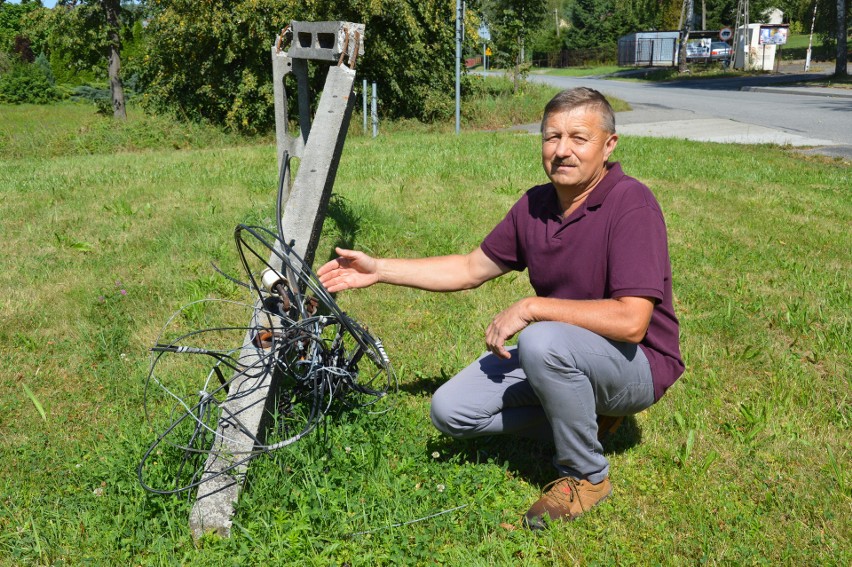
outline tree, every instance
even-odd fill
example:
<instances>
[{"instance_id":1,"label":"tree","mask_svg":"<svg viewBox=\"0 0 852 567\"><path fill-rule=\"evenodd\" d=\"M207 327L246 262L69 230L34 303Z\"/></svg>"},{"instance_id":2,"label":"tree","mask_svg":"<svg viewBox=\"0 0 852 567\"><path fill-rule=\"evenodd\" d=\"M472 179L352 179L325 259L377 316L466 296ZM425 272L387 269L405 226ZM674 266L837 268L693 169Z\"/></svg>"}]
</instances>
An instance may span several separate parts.
<instances>
[{"instance_id":1,"label":"tree","mask_svg":"<svg viewBox=\"0 0 852 567\"><path fill-rule=\"evenodd\" d=\"M694 5L693 0L683 0L682 15L683 17L680 40L680 45L678 55L678 73L684 73L688 71L687 64L687 49L689 33L692 27L693 17L693 11Z\"/></svg>"},{"instance_id":2,"label":"tree","mask_svg":"<svg viewBox=\"0 0 852 567\"><path fill-rule=\"evenodd\" d=\"M102 0L101 5L104 11L108 40L109 57L108 61L108 71L111 96L114 118L126 119L125 97L124 90L120 74L121 64L120 52L121 48L119 15L120 7L120 0Z\"/></svg>"},{"instance_id":3,"label":"tree","mask_svg":"<svg viewBox=\"0 0 852 567\"><path fill-rule=\"evenodd\" d=\"M9 52L13 50L15 39L18 36L29 37L24 28L25 24L25 17L32 12L42 9L40 3L32 2L23 2L19 4L11 4L0 1L0 52Z\"/></svg>"},{"instance_id":4,"label":"tree","mask_svg":"<svg viewBox=\"0 0 852 567\"><path fill-rule=\"evenodd\" d=\"M53 32L50 42L51 51L63 54L69 64L78 71L101 69L106 60L114 118L126 119L126 105L124 89L121 77L121 42L122 18L131 13L122 8L120 0L60 0L54 12Z\"/></svg>"},{"instance_id":5,"label":"tree","mask_svg":"<svg viewBox=\"0 0 852 567\"><path fill-rule=\"evenodd\" d=\"M525 58L525 40L548 15L546 0L493 0L484 3L484 10L488 20L492 27L492 33L495 44L500 51L504 53L514 67L514 89L517 93L520 76Z\"/></svg>"},{"instance_id":6,"label":"tree","mask_svg":"<svg viewBox=\"0 0 852 567\"><path fill-rule=\"evenodd\" d=\"M453 5L445 0L352 0L345 2L330 0L210 0L202 3L194 0L149 0L150 14L145 65L141 78L146 94L146 103L152 108L172 112L184 118L221 124L246 133L266 132L274 126L270 49L278 32L291 20L306 21L342 20L366 24L365 51L356 63L359 76L376 82L383 111L388 117L408 117L426 120L451 116L453 111L454 35ZM315 71L321 66L312 64L312 86L319 90L324 74Z\"/></svg>"},{"instance_id":7,"label":"tree","mask_svg":"<svg viewBox=\"0 0 852 567\"><path fill-rule=\"evenodd\" d=\"M822 39L823 47L827 54L834 50L835 56L835 74L840 77L847 75L848 55L848 44L847 39L849 15L851 4L846 0L816 0L816 24L815 29ZM811 4L810 11L815 7Z\"/></svg>"},{"instance_id":8,"label":"tree","mask_svg":"<svg viewBox=\"0 0 852 567\"><path fill-rule=\"evenodd\" d=\"M572 6L569 16L572 26L566 37L566 46L570 49L586 49L596 47L616 45L620 36L639 30L639 20L634 11L626 8L630 3L623 0L577 0Z\"/></svg>"}]
</instances>

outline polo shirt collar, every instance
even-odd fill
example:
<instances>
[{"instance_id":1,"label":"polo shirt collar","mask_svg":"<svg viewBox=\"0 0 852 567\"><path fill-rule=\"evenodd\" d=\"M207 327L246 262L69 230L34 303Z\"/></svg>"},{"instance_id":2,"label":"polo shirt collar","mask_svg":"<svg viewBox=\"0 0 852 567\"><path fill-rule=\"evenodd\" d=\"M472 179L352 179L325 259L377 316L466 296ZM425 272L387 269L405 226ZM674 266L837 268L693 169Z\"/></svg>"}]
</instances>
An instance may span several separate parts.
<instances>
[{"instance_id":1,"label":"polo shirt collar","mask_svg":"<svg viewBox=\"0 0 852 567\"><path fill-rule=\"evenodd\" d=\"M608 172L586 199L585 205L587 209L600 206L614 186L625 176L620 166L620 162L606 163Z\"/></svg>"},{"instance_id":2,"label":"polo shirt collar","mask_svg":"<svg viewBox=\"0 0 852 567\"><path fill-rule=\"evenodd\" d=\"M582 216L582 211L592 208L600 206L603 202L608 194L617 183L622 180L625 176L620 166L620 162L608 162L606 165L608 172L591 193L590 193L582 207L578 210ZM561 208L555 188L550 184L551 189L550 208L554 217L563 220Z\"/></svg>"}]
</instances>

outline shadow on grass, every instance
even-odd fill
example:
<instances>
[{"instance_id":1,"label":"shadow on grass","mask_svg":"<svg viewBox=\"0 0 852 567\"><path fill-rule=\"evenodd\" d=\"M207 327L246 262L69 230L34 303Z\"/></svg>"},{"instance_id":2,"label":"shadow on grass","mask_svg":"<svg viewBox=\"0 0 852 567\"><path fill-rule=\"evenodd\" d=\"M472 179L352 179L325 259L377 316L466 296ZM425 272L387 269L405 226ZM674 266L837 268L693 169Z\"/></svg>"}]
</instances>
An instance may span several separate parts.
<instances>
[{"instance_id":1,"label":"shadow on grass","mask_svg":"<svg viewBox=\"0 0 852 567\"><path fill-rule=\"evenodd\" d=\"M440 368L440 376L425 376L415 372L415 379L399 384L399 390L417 397L431 397L437 389L451 378L453 374L448 373L444 368Z\"/></svg>"},{"instance_id":2,"label":"shadow on grass","mask_svg":"<svg viewBox=\"0 0 852 567\"><path fill-rule=\"evenodd\" d=\"M553 443L508 435L503 436L495 435L466 440L460 440L445 436L427 442L426 451L429 455L436 451L446 459L457 458L469 464L491 463L503 466L512 474L526 479L530 483L542 486L556 478L556 471L552 464L552 458L555 451ZM603 443L605 455L621 454L638 445L642 438L642 432L635 416L626 416L621 426ZM429 396L451 377L442 369L441 376L423 377L405 384L400 384L400 390L416 396Z\"/></svg>"},{"instance_id":3,"label":"shadow on grass","mask_svg":"<svg viewBox=\"0 0 852 567\"><path fill-rule=\"evenodd\" d=\"M345 197L333 193L330 199L326 213L327 217L332 220L337 228L338 234L326 260L329 261L337 257L334 247L337 246L351 250L354 246L356 235L360 228L360 217L353 209Z\"/></svg>"},{"instance_id":4,"label":"shadow on grass","mask_svg":"<svg viewBox=\"0 0 852 567\"><path fill-rule=\"evenodd\" d=\"M463 462L472 464L489 463L504 467L510 473L540 487L554 480L558 474L552 464L552 459L555 449L551 442L508 436L488 436L467 440L459 440L443 436L428 442L426 448L427 453L439 452L443 458L459 458ZM619 454L627 451L641 442L641 431L634 416L628 416L621 427L604 446L604 453L608 455Z\"/></svg>"}]
</instances>

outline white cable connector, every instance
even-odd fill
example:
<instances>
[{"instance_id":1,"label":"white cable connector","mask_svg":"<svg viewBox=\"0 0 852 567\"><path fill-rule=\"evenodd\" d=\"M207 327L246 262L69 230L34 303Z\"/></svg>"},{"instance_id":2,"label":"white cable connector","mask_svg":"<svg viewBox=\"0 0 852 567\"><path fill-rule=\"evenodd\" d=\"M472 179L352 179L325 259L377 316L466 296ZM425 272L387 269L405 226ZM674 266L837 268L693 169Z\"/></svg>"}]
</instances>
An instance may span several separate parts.
<instances>
[{"instance_id":1,"label":"white cable connector","mask_svg":"<svg viewBox=\"0 0 852 567\"><path fill-rule=\"evenodd\" d=\"M266 268L261 274L262 285L269 293L277 293L277 286L280 284L287 288L287 279L284 277L275 270L271 268Z\"/></svg>"}]
</instances>

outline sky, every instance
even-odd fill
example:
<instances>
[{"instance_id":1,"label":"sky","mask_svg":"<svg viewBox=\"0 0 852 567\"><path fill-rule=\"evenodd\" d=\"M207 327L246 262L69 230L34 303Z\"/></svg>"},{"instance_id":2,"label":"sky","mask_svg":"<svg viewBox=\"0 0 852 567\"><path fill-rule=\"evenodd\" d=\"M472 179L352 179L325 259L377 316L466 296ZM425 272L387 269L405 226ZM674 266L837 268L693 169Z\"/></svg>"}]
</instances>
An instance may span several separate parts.
<instances>
[{"instance_id":1,"label":"sky","mask_svg":"<svg viewBox=\"0 0 852 567\"><path fill-rule=\"evenodd\" d=\"M46 7L51 8L55 6L57 1L58 0L42 0L42 4ZM6 0L7 3L15 4L19 4L22 2L19 0Z\"/></svg>"}]
</instances>

